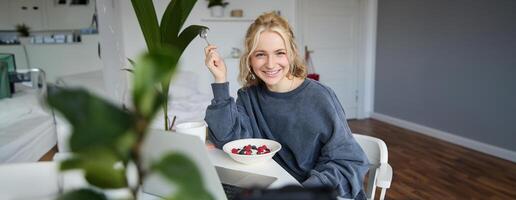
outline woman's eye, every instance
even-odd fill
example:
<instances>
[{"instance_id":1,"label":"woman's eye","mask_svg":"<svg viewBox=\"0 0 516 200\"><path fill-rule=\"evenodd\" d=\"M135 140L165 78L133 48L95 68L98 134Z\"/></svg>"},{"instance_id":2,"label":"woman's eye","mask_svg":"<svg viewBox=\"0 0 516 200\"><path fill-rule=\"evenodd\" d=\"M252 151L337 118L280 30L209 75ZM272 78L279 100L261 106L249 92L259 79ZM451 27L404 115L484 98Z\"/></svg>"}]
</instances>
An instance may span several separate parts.
<instances>
[{"instance_id":1,"label":"woman's eye","mask_svg":"<svg viewBox=\"0 0 516 200\"><path fill-rule=\"evenodd\" d=\"M259 53L254 56L259 57L261 57L265 55L263 53Z\"/></svg>"},{"instance_id":2,"label":"woman's eye","mask_svg":"<svg viewBox=\"0 0 516 200\"><path fill-rule=\"evenodd\" d=\"M284 52L278 52L277 55L286 55L286 53Z\"/></svg>"}]
</instances>

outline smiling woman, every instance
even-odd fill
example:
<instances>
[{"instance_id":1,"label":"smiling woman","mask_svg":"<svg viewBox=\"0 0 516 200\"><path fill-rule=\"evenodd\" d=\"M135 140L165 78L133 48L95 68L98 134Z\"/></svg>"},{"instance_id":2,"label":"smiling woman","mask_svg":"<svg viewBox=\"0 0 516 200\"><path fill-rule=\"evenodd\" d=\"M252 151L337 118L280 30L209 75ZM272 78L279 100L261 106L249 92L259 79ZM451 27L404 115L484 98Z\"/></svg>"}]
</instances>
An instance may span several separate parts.
<instances>
[{"instance_id":1,"label":"smiling woman","mask_svg":"<svg viewBox=\"0 0 516 200\"><path fill-rule=\"evenodd\" d=\"M363 151L354 139L346 122L343 108L332 89L318 82L306 78L306 68L299 57L292 30L285 19L274 13L267 13L258 17L248 29L245 39L245 49L240 61L240 80L243 86L239 91L236 103L229 93L229 85L226 78L226 67L218 52L216 46L210 45L205 48L206 57L205 62L215 80L212 87L214 97L211 105L207 108L205 120L208 124L210 140L219 148L230 141L246 138L260 138L272 140L281 144L282 148L274 157L275 161L306 187L315 187L326 186L337 191L339 195L346 198L365 199L362 186L364 176L368 169L368 161Z\"/></svg>"}]
</instances>

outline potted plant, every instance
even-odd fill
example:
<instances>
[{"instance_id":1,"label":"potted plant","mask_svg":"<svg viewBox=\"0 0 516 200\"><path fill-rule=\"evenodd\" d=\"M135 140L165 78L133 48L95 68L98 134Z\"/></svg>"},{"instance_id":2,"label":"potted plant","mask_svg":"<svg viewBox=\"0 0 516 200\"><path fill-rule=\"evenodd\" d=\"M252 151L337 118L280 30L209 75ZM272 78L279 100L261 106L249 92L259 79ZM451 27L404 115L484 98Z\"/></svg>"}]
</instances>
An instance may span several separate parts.
<instances>
[{"instance_id":1,"label":"potted plant","mask_svg":"<svg viewBox=\"0 0 516 200\"><path fill-rule=\"evenodd\" d=\"M198 34L201 30L208 27L195 25L189 26L179 33L196 0L171 0L159 25L152 0L131 0L143 33L149 51L135 62L130 60L134 67L132 86L132 105L127 108L119 107L82 89L65 89L53 87L49 87L47 101L48 105L62 115L73 126L70 141L70 148L73 153L72 157L62 162L60 166L61 170L81 169L84 173L84 177L93 188L87 188L68 191L58 199L107 199L104 190L119 189L130 189L132 193L131 199L135 199L143 179L151 172L158 172L167 180L181 188L168 198L173 199L190 199L209 200L213 198L203 186L200 174L195 165L190 159L179 153L172 152L156 162L148 169L143 168L140 152L152 120L161 108L165 110L165 130L169 129L167 121L167 106L169 87L170 82L177 69L177 64L181 55L188 45ZM139 184L130 184L127 174L129 166L136 166ZM189 175L187 180L176 175Z\"/></svg>"},{"instance_id":2,"label":"potted plant","mask_svg":"<svg viewBox=\"0 0 516 200\"><path fill-rule=\"evenodd\" d=\"M15 28L18 33L18 38L21 44L27 44L29 41L30 31L30 27L24 24L17 24L15 27Z\"/></svg>"},{"instance_id":3,"label":"potted plant","mask_svg":"<svg viewBox=\"0 0 516 200\"><path fill-rule=\"evenodd\" d=\"M180 32L186 19L197 1L195 0L172 0L168 5L159 24L158 21L152 0L131 0L132 4L139 23L149 52L151 53L159 51L163 47L173 47L178 50L179 56L174 59L168 67L171 69L175 69L180 57L186 48L194 38L196 38L203 29L208 29L207 27L198 25L191 25L185 28ZM164 113L164 126L165 130L171 130L172 126L168 113L168 97L170 84L173 74L167 74L165 78L162 80L160 89L163 96L162 106ZM132 63L135 63L131 60L128 60Z\"/></svg>"},{"instance_id":4,"label":"potted plant","mask_svg":"<svg viewBox=\"0 0 516 200\"><path fill-rule=\"evenodd\" d=\"M224 15L224 8L229 4L228 2L224 2L224 0L208 0L208 7L210 10L211 16L214 17L223 17Z\"/></svg>"},{"instance_id":5,"label":"potted plant","mask_svg":"<svg viewBox=\"0 0 516 200\"><path fill-rule=\"evenodd\" d=\"M163 94L155 88L170 75L175 73L175 67L170 67L179 55L179 51L172 47L164 47L158 51L146 54L135 63L132 97L133 106L131 110L124 109L94 95L83 89L61 89L49 86L47 101L50 106L64 116L71 123L73 132L70 141L70 147L73 153L72 157L62 162L60 166L60 170L70 170L79 169L84 172L84 178L92 187L66 191L58 200L86 199L99 200L108 199L104 191L123 189L130 189L131 194L123 199L136 199L140 186L147 175L156 172L166 180L178 186L178 190L172 193L167 199L182 199L213 200L211 194L203 187L201 174L195 165L188 157L176 152L171 152L155 162L148 168L142 167L141 147L148 134L149 126L153 117L159 109L163 100ZM128 176L129 166L136 166L138 183L133 185ZM185 179L185 175L190 178Z\"/></svg>"}]
</instances>

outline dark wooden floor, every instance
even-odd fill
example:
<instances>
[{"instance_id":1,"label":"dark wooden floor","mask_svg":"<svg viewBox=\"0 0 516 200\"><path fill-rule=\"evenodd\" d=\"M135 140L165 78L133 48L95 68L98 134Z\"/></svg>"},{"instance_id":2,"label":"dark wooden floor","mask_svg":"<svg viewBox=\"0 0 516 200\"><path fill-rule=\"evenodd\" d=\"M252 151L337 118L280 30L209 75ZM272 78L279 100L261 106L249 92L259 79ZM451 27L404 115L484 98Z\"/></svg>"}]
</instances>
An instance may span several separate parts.
<instances>
[{"instance_id":1,"label":"dark wooden floor","mask_svg":"<svg viewBox=\"0 0 516 200\"><path fill-rule=\"evenodd\" d=\"M352 120L348 122L353 132L380 138L387 144L389 152L389 162L394 171L392 186L387 192L386 199L493 199L516 200L516 164L511 162L468 149L459 146L375 120L369 119L365 120Z\"/></svg>"}]
</instances>

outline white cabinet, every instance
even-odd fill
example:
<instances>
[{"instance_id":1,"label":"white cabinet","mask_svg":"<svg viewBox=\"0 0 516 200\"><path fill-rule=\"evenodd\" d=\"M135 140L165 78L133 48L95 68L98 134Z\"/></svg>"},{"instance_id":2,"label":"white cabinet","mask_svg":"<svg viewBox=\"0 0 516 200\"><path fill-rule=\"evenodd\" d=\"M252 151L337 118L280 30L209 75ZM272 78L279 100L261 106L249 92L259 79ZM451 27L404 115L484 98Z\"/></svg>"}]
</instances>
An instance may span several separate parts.
<instances>
[{"instance_id":1,"label":"white cabinet","mask_svg":"<svg viewBox=\"0 0 516 200\"><path fill-rule=\"evenodd\" d=\"M9 7L9 14L10 12L9 18L11 29L14 29L15 24L25 24L31 28L31 30L43 30L44 26L44 15L43 15L45 7L44 6L44 2L41 0L8 0Z\"/></svg>"},{"instance_id":2,"label":"white cabinet","mask_svg":"<svg viewBox=\"0 0 516 200\"><path fill-rule=\"evenodd\" d=\"M65 4L58 4L56 0L0 0L0 30L15 30L15 25L23 23L30 27L32 31L53 30L73 30L89 28L92 22L93 16L95 12L95 1L93 0L86 1L88 4L80 5L71 4L75 1L65 0Z\"/></svg>"},{"instance_id":3,"label":"white cabinet","mask_svg":"<svg viewBox=\"0 0 516 200\"><path fill-rule=\"evenodd\" d=\"M46 7L47 11L46 18L47 30L67 30L78 29L89 28L92 22L93 16L95 12L95 1L91 0L87 2L90 2L86 5L57 5L54 0L46 0Z\"/></svg>"}]
</instances>

